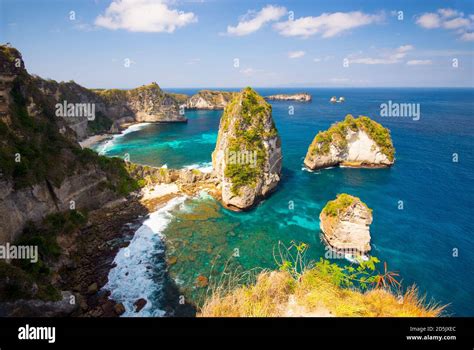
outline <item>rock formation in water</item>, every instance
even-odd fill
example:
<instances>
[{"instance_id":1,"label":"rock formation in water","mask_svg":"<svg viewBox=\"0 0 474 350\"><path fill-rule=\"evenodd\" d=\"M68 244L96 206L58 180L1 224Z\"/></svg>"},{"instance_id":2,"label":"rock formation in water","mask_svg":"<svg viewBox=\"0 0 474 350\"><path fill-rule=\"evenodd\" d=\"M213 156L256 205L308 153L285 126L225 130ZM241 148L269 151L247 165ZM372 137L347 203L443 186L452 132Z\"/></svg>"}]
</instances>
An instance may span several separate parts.
<instances>
[{"instance_id":1,"label":"rock formation in water","mask_svg":"<svg viewBox=\"0 0 474 350\"><path fill-rule=\"evenodd\" d=\"M27 73L20 52L9 46L0 46L0 216L2 220L0 228L0 243L11 242L16 238L28 221L37 221L52 213L77 208L94 209L134 188L136 184L124 170L124 163L119 159L109 159L98 156L90 150L82 150L76 141L77 136L66 119L56 115L56 105L59 98L66 98L72 101L87 101L94 97L88 90L72 83L51 83L59 88L54 90L57 94L52 94L48 82Z\"/></svg>"},{"instance_id":2,"label":"rock formation in water","mask_svg":"<svg viewBox=\"0 0 474 350\"><path fill-rule=\"evenodd\" d=\"M186 104L186 108L189 109L217 110L224 109L227 105L237 93L233 92L220 91L202 90L196 94L192 96L187 100Z\"/></svg>"},{"instance_id":3,"label":"rock formation in water","mask_svg":"<svg viewBox=\"0 0 474 350\"><path fill-rule=\"evenodd\" d=\"M365 116L354 118L350 115L347 115L344 121L335 124L327 130L318 133L311 144L304 160L305 166L312 170L335 166L339 165L353 167L386 167L391 166L394 162L394 155L395 151L391 140L390 131L378 123Z\"/></svg>"},{"instance_id":4,"label":"rock formation in water","mask_svg":"<svg viewBox=\"0 0 474 350\"><path fill-rule=\"evenodd\" d=\"M280 180L282 163L281 142L272 118L272 108L265 100L252 89L247 87L235 96L225 109L221 119L216 147L212 155L212 159L214 172L221 184L222 200L223 204L232 210L244 210L250 208L274 190Z\"/></svg>"},{"instance_id":5,"label":"rock formation in water","mask_svg":"<svg viewBox=\"0 0 474 350\"><path fill-rule=\"evenodd\" d=\"M336 199L327 203L320 214L320 227L323 233L324 240L329 246L335 250L354 255L365 254L371 250L370 243L370 231L369 226L372 222L372 210L358 198L347 194L339 194Z\"/></svg>"},{"instance_id":6,"label":"rock formation in water","mask_svg":"<svg viewBox=\"0 0 474 350\"><path fill-rule=\"evenodd\" d=\"M312 99L311 95L307 93L298 93L294 94L281 94L271 95L264 98L268 100L285 101L289 101L306 102L310 102Z\"/></svg>"}]
</instances>

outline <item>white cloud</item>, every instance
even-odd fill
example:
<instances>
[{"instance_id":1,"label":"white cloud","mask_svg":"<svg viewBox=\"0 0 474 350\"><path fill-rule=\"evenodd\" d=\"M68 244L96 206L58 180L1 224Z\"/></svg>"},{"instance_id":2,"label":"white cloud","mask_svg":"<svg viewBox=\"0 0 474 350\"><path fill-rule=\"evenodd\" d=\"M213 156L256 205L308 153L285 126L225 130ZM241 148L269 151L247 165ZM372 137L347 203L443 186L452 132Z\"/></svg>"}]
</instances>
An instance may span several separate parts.
<instances>
[{"instance_id":1,"label":"white cloud","mask_svg":"<svg viewBox=\"0 0 474 350\"><path fill-rule=\"evenodd\" d=\"M318 34L324 38L328 38L336 36L346 31L359 27L382 21L385 18L383 14L376 15L366 14L357 10L356 12L348 12L324 13L316 17L304 17L294 20L290 20L283 22L277 23L273 26L280 34L287 37L296 36L306 38L313 35Z\"/></svg>"},{"instance_id":2,"label":"white cloud","mask_svg":"<svg viewBox=\"0 0 474 350\"><path fill-rule=\"evenodd\" d=\"M429 29L437 28L441 26L441 19L439 15L435 13L425 13L418 18L416 22L418 25L424 28Z\"/></svg>"},{"instance_id":3,"label":"white cloud","mask_svg":"<svg viewBox=\"0 0 474 350\"><path fill-rule=\"evenodd\" d=\"M410 60L405 64L410 65L428 65L432 64L432 61L430 60Z\"/></svg>"},{"instance_id":4,"label":"white cloud","mask_svg":"<svg viewBox=\"0 0 474 350\"><path fill-rule=\"evenodd\" d=\"M187 60L186 64L191 65L193 65L199 63L201 61L200 58L190 58L192 59L188 59L188 62Z\"/></svg>"},{"instance_id":5,"label":"white cloud","mask_svg":"<svg viewBox=\"0 0 474 350\"><path fill-rule=\"evenodd\" d=\"M417 18L416 23L420 26L426 29L443 28L449 30L453 30L460 35L459 38L465 41L470 41L474 40L473 36L474 24L474 15L470 15L466 17L463 13L453 9L438 9L437 12L425 13Z\"/></svg>"},{"instance_id":6,"label":"white cloud","mask_svg":"<svg viewBox=\"0 0 474 350\"><path fill-rule=\"evenodd\" d=\"M456 18L443 22L443 27L447 29L454 29L463 28L467 28L470 26L471 22L469 19L465 18L457 17L459 18Z\"/></svg>"},{"instance_id":7,"label":"white cloud","mask_svg":"<svg viewBox=\"0 0 474 350\"><path fill-rule=\"evenodd\" d=\"M320 58L314 58L313 61L316 62L320 62L323 60Z\"/></svg>"},{"instance_id":8,"label":"white cloud","mask_svg":"<svg viewBox=\"0 0 474 350\"><path fill-rule=\"evenodd\" d=\"M350 64L363 64L370 65L387 64L391 64L400 63L405 56L406 56L408 52L415 48L411 45L403 45L393 50L389 50L375 58L371 57L361 57L359 53L359 55L350 55L348 58Z\"/></svg>"},{"instance_id":9,"label":"white cloud","mask_svg":"<svg viewBox=\"0 0 474 350\"><path fill-rule=\"evenodd\" d=\"M247 68L241 69L240 72L241 73L247 76L251 76L256 74L257 73L262 72L262 70L260 69L256 69L249 67Z\"/></svg>"},{"instance_id":10,"label":"white cloud","mask_svg":"<svg viewBox=\"0 0 474 350\"><path fill-rule=\"evenodd\" d=\"M235 36L244 36L250 34L259 30L262 26L268 22L279 20L283 16L287 13L286 8L277 6L268 5L257 12L253 11L248 11L247 14L242 17L239 23L235 26L227 26L227 34Z\"/></svg>"},{"instance_id":11,"label":"white cloud","mask_svg":"<svg viewBox=\"0 0 474 350\"><path fill-rule=\"evenodd\" d=\"M460 39L464 41L474 41L474 32L465 32L461 35Z\"/></svg>"},{"instance_id":12,"label":"white cloud","mask_svg":"<svg viewBox=\"0 0 474 350\"><path fill-rule=\"evenodd\" d=\"M453 9L447 8L441 8L440 10L439 8L437 12L444 18L448 18L460 15L461 13L458 11Z\"/></svg>"},{"instance_id":13,"label":"white cloud","mask_svg":"<svg viewBox=\"0 0 474 350\"><path fill-rule=\"evenodd\" d=\"M185 12L170 8L165 0L113 0L104 13L96 18L95 23L98 26L113 30L122 29L133 32L161 32L172 33L178 28L183 27L191 23L197 22L197 18L195 14L191 12Z\"/></svg>"},{"instance_id":14,"label":"white cloud","mask_svg":"<svg viewBox=\"0 0 474 350\"><path fill-rule=\"evenodd\" d=\"M305 51L301 51L302 50L298 51L293 51L288 53L288 56L290 59L294 59L303 57L305 55Z\"/></svg>"}]
</instances>

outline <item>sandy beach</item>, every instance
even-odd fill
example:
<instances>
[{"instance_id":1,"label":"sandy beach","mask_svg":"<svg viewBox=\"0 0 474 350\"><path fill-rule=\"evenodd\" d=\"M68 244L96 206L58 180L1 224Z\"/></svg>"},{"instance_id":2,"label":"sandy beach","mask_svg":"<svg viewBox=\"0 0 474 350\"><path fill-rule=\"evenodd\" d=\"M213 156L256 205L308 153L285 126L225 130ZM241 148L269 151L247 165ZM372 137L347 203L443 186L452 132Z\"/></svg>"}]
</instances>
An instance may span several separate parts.
<instances>
[{"instance_id":1,"label":"sandy beach","mask_svg":"<svg viewBox=\"0 0 474 350\"><path fill-rule=\"evenodd\" d=\"M84 140L79 142L80 146L84 149L85 148L90 148L94 145L102 141L108 139L110 139L114 136L110 134L101 134L99 135L94 135L85 139Z\"/></svg>"}]
</instances>

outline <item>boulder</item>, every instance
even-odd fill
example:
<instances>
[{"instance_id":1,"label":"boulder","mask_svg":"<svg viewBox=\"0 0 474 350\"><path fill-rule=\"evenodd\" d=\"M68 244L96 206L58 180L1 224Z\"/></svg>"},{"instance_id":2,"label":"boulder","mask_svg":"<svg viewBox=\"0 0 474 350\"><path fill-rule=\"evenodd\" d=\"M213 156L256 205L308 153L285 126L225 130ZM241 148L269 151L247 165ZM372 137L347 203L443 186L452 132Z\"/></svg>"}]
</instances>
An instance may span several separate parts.
<instances>
[{"instance_id":1,"label":"boulder","mask_svg":"<svg viewBox=\"0 0 474 350\"><path fill-rule=\"evenodd\" d=\"M143 298L139 298L141 299L136 300L134 304L136 313L140 312L147 303L147 300Z\"/></svg>"}]
</instances>

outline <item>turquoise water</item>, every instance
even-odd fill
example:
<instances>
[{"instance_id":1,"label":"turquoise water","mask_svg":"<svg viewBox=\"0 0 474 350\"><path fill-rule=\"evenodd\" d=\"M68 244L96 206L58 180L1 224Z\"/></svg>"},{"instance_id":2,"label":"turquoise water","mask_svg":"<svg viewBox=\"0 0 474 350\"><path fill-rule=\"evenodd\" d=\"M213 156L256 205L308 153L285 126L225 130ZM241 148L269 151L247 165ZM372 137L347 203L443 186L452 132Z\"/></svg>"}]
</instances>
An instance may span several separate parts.
<instances>
[{"instance_id":1,"label":"turquoise water","mask_svg":"<svg viewBox=\"0 0 474 350\"><path fill-rule=\"evenodd\" d=\"M287 243L293 240L310 244L310 258L317 259L326 253L319 237L319 212L328 200L333 199L338 193L345 192L358 196L373 209L374 220L371 227L372 243L372 254L387 262L389 269L399 271L405 285L416 283L422 291L442 303L450 303L449 313L461 316L474 316L474 278L472 271L474 266L473 181L474 157L472 153L474 142L474 89L256 89L262 95L306 91L314 95L311 103L272 102L273 116L282 140L283 156L283 178L276 192L251 212L233 214L208 197L187 200L185 207L176 208L172 213L174 218L164 231L169 251L179 259L169 270L183 288L190 287L198 275L218 271L237 247L240 255L236 260L243 268L275 266L272 251L279 240ZM188 124L172 124L146 125L137 131L115 138L104 150L105 155L120 156L128 153L132 162L175 168L186 166L201 167L209 166L216 139L221 111L187 111ZM396 163L391 169L356 169L334 168L312 173L302 170L303 159L310 143L317 132L344 118L348 114L369 116L390 129L396 151ZM380 104L390 101L402 103L420 103L421 119L380 117ZM346 97L345 104L331 104L327 101L333 95ZM459 162L453 162L453 152L458 154ZM403 210L398 210L399 200L403 201ZM290 105L294 107L294 115L288 113ZM453 257L453 249L458 249L458 257ZM179 90L191 94L194 90Z\"/></svg>"}]
</instances>

